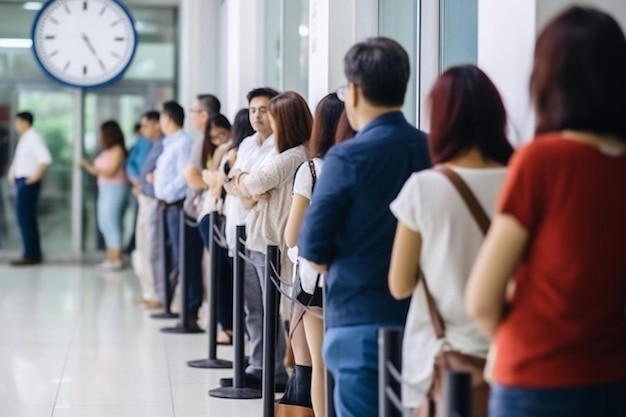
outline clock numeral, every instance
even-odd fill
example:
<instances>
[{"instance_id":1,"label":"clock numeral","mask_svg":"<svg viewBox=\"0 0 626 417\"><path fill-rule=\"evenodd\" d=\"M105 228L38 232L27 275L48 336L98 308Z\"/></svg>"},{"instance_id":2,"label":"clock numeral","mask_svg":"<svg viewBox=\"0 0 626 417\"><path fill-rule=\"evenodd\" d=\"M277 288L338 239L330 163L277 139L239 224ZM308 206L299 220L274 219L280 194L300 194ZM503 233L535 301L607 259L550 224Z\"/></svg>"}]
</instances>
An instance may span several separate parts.
<instances>
[{"instance_id":1,"label":"clock numeral","mask_svg":"<svg viewBox=\"0 0 626 417\"><path fill-rule=\"evenodd\" d=\"M59 21L53 17L50 17L49 20L53 23L58 25L59 23Z\"/></svg>"},{"instance_id":2,"label":"clock numeral","mask_svg":"<svg viewBox=\"0 0 626 417\"><path fill-rule=\"evenodd\" d=\"M48 57L52 57L56 56L59 52L60 51L56 50L54 51L48 55Z\"/></svg>"},{"instance_id":3,"label":"clock numeral","mask_svg":"<svg viewBox=\"0 0 626 417\"><path fill-rule=\"evenodd\" d=\"M53 40L57 37L54 35L46 35L45 38L47 40Z\"/></svg>"},{"instance_id":4,"label":"clock numeral","mask_svg":"<svg viewBox=\"0 0 626 417\"><path fill-rule=\"evenodd\" d=\"M83 66L83 75L86 76L88 71L88 70L87 66Z\"/></svg>"},{"instance_id":5,"label":"clock numeral","mask_svg":"<svg viewBox=\"0 0 626 417\"><path fill-rule=\"evenodd\" d=\"M71 11L68 6L66 2L64 5L64 8L67 14L71 14Z\"/></svg>"},{"instance_id":6,"label":"clock numeral","mask_svg":"<svg viewBox=\"0 0 626 417\"><path fill-rule=\"evenodd\" d=\"M100 12L99 15L102 16L105 12L108 6L109 5L104 5L104 6Z\"/></svg>"},{"instance_id":7,"label":"clock numeral","mask_svg":"<svg viewBox=\"0 0 626 417\"><path fill-rule=\"evenodd\" d=\"M88 7L88 3L89 2L85 1L83 3L83 10L86 11L87 11Z\"/></svg>"},{"instance_id":8,"label":"clock numeral","mask_svg":"<svg viewBox=\"0 0 626 417\"><path fill-rule=\"evenodd\" d=\"M114 38L114 40L120 42L120 41L124 41L126 39L123 37L118 37Z\"/></svg>"},{"instance_id":9,"label":"clock numeral","mask_svg":"<svg viewBox=\"0 0 626 417\"><path fill-rule=\"evenodd\" d=\"M68 61L65 66L64 68L64 72L65 71L69 68L71 61Z\"/></svg>"},{"instance_id":10,"label":"clock numeral","mask_svg":"<svg viewBox=\"0 0 626 417\"><path fill-rule=\"evenodd\" d=\"M98 62L99 64L102 69L102 70L106 70L106 68L102 60L100 59L98 59Z\"/></svg>"},{"instance_id":11,"label":"clock numeral","mask_svg":"<svg viewBox=\"0 0 626 417\"><path fill-rule=\"evenodd\" d=\"M117 25L122 22L122 19L119 19L115 21L111 24L111 27L113 27Z\"/></svg>"},{"instance_id":12,"label":"clock numeral","mask_svg":"<svg viewBox=\"0 0 626 417\"><path fill-rule=\"evenodd\" d=\"M120 58L120 55L119 54L115 52L111 52L111 55L116 58Z\"/></svg>"}]
</instances>

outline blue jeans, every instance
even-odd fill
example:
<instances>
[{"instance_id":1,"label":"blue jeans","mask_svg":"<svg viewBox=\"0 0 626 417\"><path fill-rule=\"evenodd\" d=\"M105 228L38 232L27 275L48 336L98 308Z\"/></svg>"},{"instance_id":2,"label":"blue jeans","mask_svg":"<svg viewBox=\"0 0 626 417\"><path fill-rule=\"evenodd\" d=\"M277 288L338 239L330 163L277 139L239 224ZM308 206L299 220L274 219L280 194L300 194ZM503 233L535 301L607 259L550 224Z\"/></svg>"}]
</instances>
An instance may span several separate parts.
<instances>
[{"instance_id":1,"label":"blue jeans","mask_svg":"<svg viewBox=\"0 0 626 417\"><path fill-rule=\"evenodd\" d=\"M377 324L375 325L362 325L331 328L326 331L324 342L324 357L328 369L332 374L335 385L333 393L336 412L338 417L378 417L378 329L384 325Z\"/></svg>"},{"instance_id":2,"label":"blue jeans","mask_svg":"<svg viewBox=\"0 0 626 417\"><path fill-rule=\"evenodd\" d=\"M510 387L501 385L492 385L489 407L489 417L622 417L626 416L626 381L584 387L568 388L541 388L535 389Z\"/></svg>"},{"instance_id":3,"label":"blue jeans","mask_svg":"<svg viewBox=\"0 0 626 417\"><path fill-rule=\"evenodd\" d=\"M23 257L32 260L40 260L42 256L39 231L36 212L41 186L41 181L30 185L26 184L26 178L18 178L16 181L16 214L24 248Z\"/></svg>"},{"instance_id":4,"label":"blue jeans","mask_svg":"<svg viewBox=\"0 0 626 417\"><path fill-rule=\"evenodd\" d=\"M122 249L123 229L123 214L128 200L129 188L126 184L98 184L97 211L97 221L99 229L103 236L107 248Z\"/></svg>"}]
</instances>

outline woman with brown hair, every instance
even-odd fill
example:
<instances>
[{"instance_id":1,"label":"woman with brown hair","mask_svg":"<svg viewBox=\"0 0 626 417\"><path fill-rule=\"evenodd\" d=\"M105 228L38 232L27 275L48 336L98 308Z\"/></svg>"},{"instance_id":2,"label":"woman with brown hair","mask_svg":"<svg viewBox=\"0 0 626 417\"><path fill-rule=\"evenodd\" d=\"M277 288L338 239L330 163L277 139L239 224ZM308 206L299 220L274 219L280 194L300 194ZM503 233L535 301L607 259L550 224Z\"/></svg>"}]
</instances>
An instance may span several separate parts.
<instances>
[{"instance_id":1,"label":"woman with brown hair","mask_svg":"<svg viewBox=\"0 0 626 417\"><path fill-rule=\"evenodd\" d=\"M513 150L506 137L506 113L501 97L491 80L475 65L449 68L436 82L429 96L431 133L428 138L431 158L436 167L413 174L391 206L391 210L398 220L389 273L389 287L392 295L398 299L412 298L406 321L403 344L403 401L406 407L416 409L415 416L431 415L428 409L437 406L435 397L429 394L438 373L435 369L437 355L446 347L484 361L487 355L489 344L463 309L463 298L467 277L484 237L480 227L447 175L453 175L468 187L487 218L492 212L506 172L506 166ZM439 338L435 333L426 297L427 287L445 325L445 338ZM423 275L418 281L417 272L421 268ZM480 405L486 414L486 400ZM442 410L436 410L436 415L441 415Z\"/></svg>"},{"instance_id":2,"label":"woman with brown hair","mask_svg":"<svg viewBox=\"0 0 626 417\"><path fill-rule=\"evenodd\" d=\"M281 280L290 286L292 280L293 265L288 256L288 249L284 237L285 229L292 201L292 196L294 176L299 166L310 157L307 147L311 133L312 116L305 99L296 92L287 91L271 99L268 106L269 121L274 135L276 154L266 158L254 172L248 173L235 169L230 172L229 177L235 184L237 194L254 201L254 205L246 218L247 246L250 259L254 261L258 278L262 281L265 273L264 260L267 245L277 245L281 252ZM297 345L305 349L294 349L294 353L296 364L306 363L310 366L310 357L302 359L300 353L309 357L305 343ZM284 361L279 352L284 352L284 338L279 335L276 353L277 363ZM303 326L299 326L291 329L294 338L305 340ZM277 383L286 382L286 374L276 376ZM310 389L307 394L308 402L310 407ZM309 382L306 386L310 387L310 370L308 374ZM263 280L260 287L266 286Z\"/></svg>"},{"instance_id":3,"label":"woman with brown hair","mask_svg":"<svg viewBox=\"0 0 626 417\"><path fill-rule=\"evenodd\" d=\"M626 221L626 40L617 22L605 13L590 8L572 7L557 17L541 32L537 40L530 89L536 115L536 140L517 152L513 158L499 200L497 213L471 273L466 298L467 309L485 335L495 340L494 361L490 408L490 417L570 417L581 416L620 417L626 415L626 260L624 249ZM512 299L507 299L506 288L512 276L516 286Z\"/></svg>"},{"instance_id":4,"label":"woman with brown hair","mask_svg":"<svg viewBox=\"0 0 626 417\"><path fill-rule=\"evenodd\" d=\"M288 247L295 252L293 257L297 258L297 241L299 232L314 189L317 177L321 171L324 157L334 143L338 122L344 108L344 103L338 98L336 93L331 93L323 98L317 106L313 123L309 149L312 158L301 165L295 175L293 191L293 199L285 231L285 240ZM325 388L324 379L325 369L322 352L324 325L321 318L323 303L323 281L304 259L299 258L296 265L300 279L299 284L294 281L294 285L300 285L303 291L307 292L305 298L309 311L304 311L299 305L294 306L294 318L291 322L292 326L298 325L300 320L304 325L305 342L309 352L312 367L311 396L314 413L316 417L325 417ZM299 287L294 290L299 291Z\"/></svg>"},{"instance_id":5,"label":"woman with brown hair","mask_svg":"<svg viewBox=\"0 0 626 417\"><path fill-rule=\"evenodd\" d=\"M97 223L100 231L103 235L106 247L106 259L101 265L102 270L117 270L123 267L123 253L122 249L123 227L123 214L129 195L128 180L125 171L125 162L127 154L124 142L124 136L118 123L112 120L102 123L100 130L100 143L101 151L92 163L86 159L82 160L81 165L87 172L97 177L98 184L97 211Z\"/></svg>"}]
</instances>

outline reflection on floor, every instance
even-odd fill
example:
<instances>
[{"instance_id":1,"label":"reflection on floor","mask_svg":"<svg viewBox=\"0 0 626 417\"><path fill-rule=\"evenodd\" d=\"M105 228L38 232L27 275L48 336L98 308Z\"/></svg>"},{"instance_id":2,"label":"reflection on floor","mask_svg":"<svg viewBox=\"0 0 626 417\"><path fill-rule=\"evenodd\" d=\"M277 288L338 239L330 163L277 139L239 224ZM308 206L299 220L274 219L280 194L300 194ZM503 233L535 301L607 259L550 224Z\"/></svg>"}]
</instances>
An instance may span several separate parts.
<instances>
[{"instance_id":1,"label":"reflection on floor","mask_svg":"<svg viewBox=\"0 0 626 417\"><path fill-rule=\"evenodd\" d=\"M208 397L207 391L218 386L218 378L232 376L232 370L204 370L188 368L185 361L207 357L207 335L163 335L158 329L173 322L151 320L147 311L136 310L131 301L138 294L136 281L129 272L102 276L89 267L53 265L22 269L0 265L0 417L174 417L241 416L252 417L261 415L261 400L224 400ZM232 347L219 347L217 356L232 360Z\"/></svg>"}]
</instances>

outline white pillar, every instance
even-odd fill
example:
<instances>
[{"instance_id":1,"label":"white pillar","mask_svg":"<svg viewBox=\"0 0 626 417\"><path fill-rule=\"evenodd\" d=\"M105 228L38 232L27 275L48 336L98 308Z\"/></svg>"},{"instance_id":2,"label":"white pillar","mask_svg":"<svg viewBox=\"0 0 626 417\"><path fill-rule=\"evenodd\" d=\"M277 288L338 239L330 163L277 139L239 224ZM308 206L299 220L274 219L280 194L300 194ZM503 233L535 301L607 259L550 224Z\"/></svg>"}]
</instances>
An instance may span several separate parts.
<instances>
[{"instance_id":1,"label":"white pillar","mask_svg":"<svg viewBox=\"0 0 626 417\"><path fill-rule=\"evenodd\" d=\"M226 93L224 114L232 120L239 108L247 107L246 96L251 89L262 86L264 62L263 55L263 35L264 9L262 0L228 0L227 5L227 18L226 49L227 53L226 72Z\"/></svg>"},{"instance_id":2,"label":"white pillar","mask_svg":"<svg viewBox=\"0 0 626 417\"><path fill-rule=\"evenodd\" d=\"M314 108L321 98L338 87L346 83L343 71L343 59L346 53L353 44L369 37L376 36L378 32L378 0L310 0L309 74L309 104Z\"/></svg>"},{"instance_id":3,"label":"white pillar","mask_svg":"<svg viewBox=\"0 0 626 417\"><path fill-rule=\"evenodd\" d=\"M178 74L179 83L178 100L184 108L189 109L195 96L202 93L210 93L218 95L218 74L215 61L218 51L217 45L220 41L218 31L219 0L186 0L180 2L179 13L180 38L179 47Z\"/></svg>"}]
</instances>

